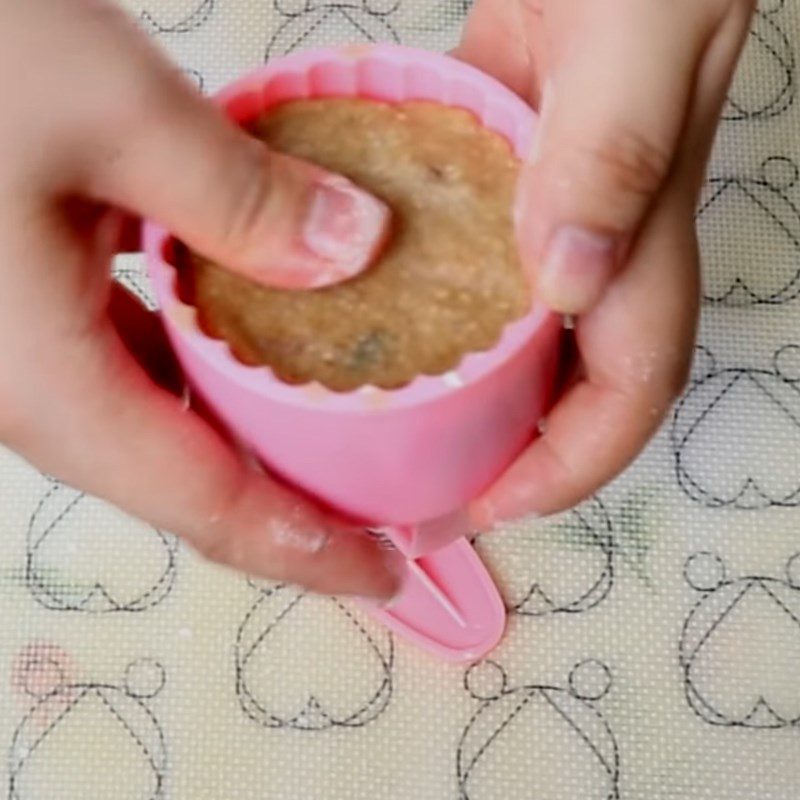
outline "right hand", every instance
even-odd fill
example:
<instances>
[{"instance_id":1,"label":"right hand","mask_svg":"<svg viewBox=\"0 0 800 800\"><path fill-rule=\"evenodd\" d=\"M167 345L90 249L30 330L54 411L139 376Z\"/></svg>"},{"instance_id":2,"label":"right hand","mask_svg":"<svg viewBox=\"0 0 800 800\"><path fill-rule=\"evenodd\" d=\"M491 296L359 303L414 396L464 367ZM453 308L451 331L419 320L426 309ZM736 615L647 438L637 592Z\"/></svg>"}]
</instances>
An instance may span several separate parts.
<instances>
[{"instance_id":1,"label":"right hand","mask_svg":"<svg viewBox=\"0 0 800 800\"><path fill-rule=\"evenodd\" d=\"M581 364L576 380L551 410L543 433L472 509L477 525L488 528L527 514L548 515L577 504L621 472L648 442L683 389L690 365L699 308L699 269L694 216L720 114L755 7L755 0L476 0L458 56L501 79L541 112L537 144L524 163L515 212L521 255L539 299L555 311L576 316L575 339Z\"/></svg>"},{"instance_id":2,"label":"right hand","mask_svg":"<svg viewBox=\"0 0 800 800\"><path fill-rule=\"evenodd\" d=\"M176 532L207 557L260 576L300 583L315 590L388 599L399 588L393 560L360 531L331 516L244 463L224 439L157 382L144 367L164 364L163 337L157 320L110 280L110 263L119 246L124 219L131 215L157 220L193 248L255 280L283 287L322 286L355 274L368 264L383 236L389 214L385 206L344 179L307 164L270 152L229 123L215 107L198 96L123 13L102 0L0 1L0 91L5 107L0 143L0 440L45 472L114 503L159 528Z\"/></svg>"}]
</instances>

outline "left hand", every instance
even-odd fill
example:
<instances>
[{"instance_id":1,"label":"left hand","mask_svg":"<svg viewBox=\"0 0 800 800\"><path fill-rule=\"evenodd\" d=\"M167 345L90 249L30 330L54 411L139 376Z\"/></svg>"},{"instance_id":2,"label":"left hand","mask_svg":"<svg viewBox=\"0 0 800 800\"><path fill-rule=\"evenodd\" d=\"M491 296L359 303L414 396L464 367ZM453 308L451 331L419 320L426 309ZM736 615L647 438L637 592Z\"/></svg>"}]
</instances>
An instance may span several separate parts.
<instances>
[{"instance_id":1,"label":"left hand","mask_svg":"<svg viewBox=\"0 0 800 800\"><path fill-rule=\"evenodd\" d=\"M110 279L110 262L121 243L128 214L157 220L193 248L255 280L282 287L325 286L363 269L381 242L388 215L384 205L343 179L312 165L271 152L228 121L216 107L198 95L128 17L108 0L0 0L0 91L5 113L0 139L0 441L55 478L110 501L157 528L174 532L208 558L261 577L300 583L316 591L388 599L398 592L401 563L357 526L342 521L248 464L219 432L162 386L174 388L159 321Z\"/></svg>"}]
</instances>

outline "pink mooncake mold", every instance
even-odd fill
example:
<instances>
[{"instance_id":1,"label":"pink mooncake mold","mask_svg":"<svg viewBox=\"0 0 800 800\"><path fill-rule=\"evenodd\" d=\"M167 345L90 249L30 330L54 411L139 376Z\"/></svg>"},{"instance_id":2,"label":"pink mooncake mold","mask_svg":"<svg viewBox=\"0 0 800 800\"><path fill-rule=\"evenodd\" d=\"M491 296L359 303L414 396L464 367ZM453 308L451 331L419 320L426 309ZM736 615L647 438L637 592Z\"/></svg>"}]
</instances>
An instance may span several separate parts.
<instances>
[{"instance_id":1,"label":"pink mooncake mold","mask_svg":"<svg viewBox=\"0 0 800 800\"><path fill-rule=\"evenodd\" d=\"M233 356L226 342L210 337L199 328L196 310L179 298L170 233L153 222L145 222L144 237L148 266L170 340L193 388L241 440L275 473L328 505L383 532L410 559L407 586L390 608L373 611L389 626L426 649L453 661L479 659L499 641L506 614L496 588L467 541L456 537L470 533L464 507L491 484L532 439L550 398L557 363L561 324L555 316L536 303L527 316L509 325L491 350L466 355L457 368L441 376L421 376L403 388L387 391L368 386L341 394L315 383L299 387L282 382L266 367L245 366ZM446 56L390 44L307 51L274 61L229 85L215 98L235 121L243 125L284 101L330 97L358 97L386 102L425 100L472 111L486 128L505 137L521 159L531 150L536 124L535 113L518 97L486 74Z\"/></svg>"}]
</instances>

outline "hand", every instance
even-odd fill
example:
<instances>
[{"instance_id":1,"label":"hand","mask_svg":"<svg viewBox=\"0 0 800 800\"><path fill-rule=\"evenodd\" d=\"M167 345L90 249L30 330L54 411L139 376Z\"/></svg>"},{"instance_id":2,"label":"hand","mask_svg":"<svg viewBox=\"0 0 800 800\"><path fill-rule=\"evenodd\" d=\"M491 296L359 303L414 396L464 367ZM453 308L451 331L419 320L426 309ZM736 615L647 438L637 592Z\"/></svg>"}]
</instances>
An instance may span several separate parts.
<instances>
[{"instance_id":1,"label":"hand","mask_svg":"<svg viewBox=\"0 0 800 800\"><path fill-rule=\"evenodd\" d=\"M130 215L153 217L195 248L257 280L283 286L322 286L358 272L370 259L387 223L387 208L342 178L263 149L196 94L123 13L101 0L50 0L46 3L0 0L0 95L5 106L0 145L0 439L44 471L109 500L158 527L176 532L208 557L261 576L299 582L321 591L387 598L396 591L397 581L384 554L370 541L246 465L211 427L153 381L165 375L156 350L163 340L157 321L109 278L109 266Z\"/></svg>"},{"instance_id":2,"label":"hand","mask_svg":"<svg viewBox=\"0 0 800 800\"><path fill-rule=\"evenodd\" d=\"M520 250L538 297L556 311L576 316L575 338L581 362L580 375L547 418L544 433L473 509L476 520L484 527L527 513L550 514L575 504L621 471L648 441L681 391L688 372L699 307L698 261L693 218L720 113L753 14L754 0L674 0L668 3L637 0L477 0L457 55L499 78L541 111L538 141L524 166L516 209Z\"/></svg>"}]
</instances>

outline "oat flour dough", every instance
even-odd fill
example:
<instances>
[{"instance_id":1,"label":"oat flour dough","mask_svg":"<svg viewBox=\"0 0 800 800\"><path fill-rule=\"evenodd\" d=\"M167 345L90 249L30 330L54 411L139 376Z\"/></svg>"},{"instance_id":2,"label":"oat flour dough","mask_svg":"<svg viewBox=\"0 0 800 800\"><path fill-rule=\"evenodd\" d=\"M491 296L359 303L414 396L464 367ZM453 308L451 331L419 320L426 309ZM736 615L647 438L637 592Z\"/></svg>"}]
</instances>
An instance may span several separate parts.
<instances>
[{"instance_id":1,"label":"oat flour dough","mask_svg":"<svg viewBox=\"0 0 800 800\"><path fill-rule=\"evenodd\" d=\"M246 363L268 365L282 379L291 383L319 382L335 390L347 391L369 384L384 388L398 388L422 374L439 375L456 367L466 353L488 349L497 342L505 325L525 314L531 302L513 237L512 200L520 166L505 139L484 129L470 113L420 101L392 106L354 98L289 102L257 122L252 131L273 148L317 163L345 175L385 200L395 212L395 233L379 262L362 275L342 285L308 292L265 289L193 254L189 257L192 296L205 330L228 341L237 357Z\"/></svg>"}]
</instances>

